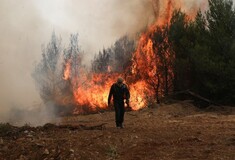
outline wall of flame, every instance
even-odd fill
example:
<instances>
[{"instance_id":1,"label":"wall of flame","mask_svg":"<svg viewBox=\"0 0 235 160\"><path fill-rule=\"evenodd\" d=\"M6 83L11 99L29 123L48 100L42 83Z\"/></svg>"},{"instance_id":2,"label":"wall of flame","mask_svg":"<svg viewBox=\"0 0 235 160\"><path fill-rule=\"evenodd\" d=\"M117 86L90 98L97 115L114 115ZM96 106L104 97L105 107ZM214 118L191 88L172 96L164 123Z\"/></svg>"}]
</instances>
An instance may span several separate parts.
<instances>
[{"instance_id":1,"label":"wall of flame","mask_svg":"<svg viewBox=\"0 0 235 160\"><path fill-rule=\"evenodd\" d=\"M157 73L159 72L158 63L161 63L156 53L158 50L154 48L152 37L157 28L170 23L171 15L172 11L184 5L182 1L177 1L169 0L165 1L153 0L153 3L159 4L159 6L153 5L156 9L156 13L157 15L155 23L148 27L147 31L142 34L139 39L138 44L132 58L132 63L131 67L126 69L132 71L127 76L125 73L121 74L112 72L111 67L108 67L107 73L103 74L91 73L90 77L86 74L80 75L80 78L71 77L70 70L71 72L71 67L69 61L66 65L64 72L64 80L70 81L73 89L73 93L74 99L76 106L74 113L80 113L81 111L78 107L88 107L90 110L103 109L107 108L107 101L109 92L111 85L115 82L118 77L124 77L125 81L129 87L131 95L130 101L130 105L133 110L138 110L148 106L150 102L154 102L156 98L155 86L152 86L158 83L156 81L162 81L166 80L160 74L160 77L156 78ZM169 50L165 50L164 56L169 60L167 61L172 62L175 56L169 56ZM174 74L172 68L168 68L169 76L167 81L173 81ZM163 89L160 87L159 94L163 95ZM189 14L193 17L196 12L196 10ZM167 37L164 41L168 43ZM83 79L82 81L79 79Z\"/></svg>"}]
</instances>

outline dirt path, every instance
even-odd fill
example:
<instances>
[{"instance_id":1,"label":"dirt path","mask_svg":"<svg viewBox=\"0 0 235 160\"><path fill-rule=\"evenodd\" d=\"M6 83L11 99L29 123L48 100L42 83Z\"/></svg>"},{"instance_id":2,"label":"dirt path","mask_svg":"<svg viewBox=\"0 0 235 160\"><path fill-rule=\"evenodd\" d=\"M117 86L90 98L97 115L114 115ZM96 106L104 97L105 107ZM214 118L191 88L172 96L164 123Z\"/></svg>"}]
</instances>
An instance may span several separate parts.
<instances>
[{"instance_id":1,"label":"dirt path","mask_svg":"<svg viewBox=\"0 0 235 160\"><path fill-rule=\"evenodd\" d=\"M174 104L176 105L163 106L153 109L146 109L141 111L131 112L127 112L125 116L125 129L116 129L114 126L114 112L108 112L100 114L82 116L76 116L63 118L60 122L60 125L68 124L73 125L81 124L87 126L94 126L100 124L105 123L105 127L101 129L89 130L60 128L36 129L27 129L14 136L5 136L0 138L0 159L80 159L84 160L105 159L136 160L169 159L235 159L235 118L234 111L212 112L203 112L188 104Z\"/></svg>"}]
</instances>

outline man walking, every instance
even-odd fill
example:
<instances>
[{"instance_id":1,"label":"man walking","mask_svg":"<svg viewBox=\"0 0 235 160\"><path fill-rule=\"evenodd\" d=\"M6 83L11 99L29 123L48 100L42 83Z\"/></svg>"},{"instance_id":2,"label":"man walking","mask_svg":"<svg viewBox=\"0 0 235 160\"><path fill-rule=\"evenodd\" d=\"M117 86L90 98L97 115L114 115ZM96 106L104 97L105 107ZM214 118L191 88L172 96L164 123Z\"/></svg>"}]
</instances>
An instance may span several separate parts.
<instances>
[{"instance_id":1,"label":"man walking","mask_svg":"<svg viewBox=\"0 0 235 160\"><path fill-rule=\"evenodd\" d=\"M125 110L124 103L124 99L126 99L126 104L129 106L130 93L126 84L123 83L124 80L122 78L118 78L116 83L114 83L111 87L108 98L108 104L110 107L111 100L113 96L113 100L115 111L115 113L116 127L121 128L123 128L124 114Z\"/></svg>"}]
</instances>

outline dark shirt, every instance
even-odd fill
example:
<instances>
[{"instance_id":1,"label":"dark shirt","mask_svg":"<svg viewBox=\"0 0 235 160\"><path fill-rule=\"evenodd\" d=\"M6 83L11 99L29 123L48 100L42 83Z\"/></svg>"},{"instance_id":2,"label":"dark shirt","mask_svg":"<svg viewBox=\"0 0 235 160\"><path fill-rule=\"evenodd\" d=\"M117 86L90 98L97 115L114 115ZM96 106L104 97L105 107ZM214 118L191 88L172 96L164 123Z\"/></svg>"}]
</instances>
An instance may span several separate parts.
<instances>
[{"instance_id":1,"label":"dark shirt","mask_svg":"<svg viewBox=\"0 0 235 160\"><path fill-rule=\"evenodd\" d=\"M126 84L122 84L120 85L116 83L114 83L111 87L109 94L108 100L108 104L110 104L110 102L113 95L113 99L114 103L123 103L124 101L124 99L129 100L130 96L130 93Z\"/></svg>"}]
</instances>

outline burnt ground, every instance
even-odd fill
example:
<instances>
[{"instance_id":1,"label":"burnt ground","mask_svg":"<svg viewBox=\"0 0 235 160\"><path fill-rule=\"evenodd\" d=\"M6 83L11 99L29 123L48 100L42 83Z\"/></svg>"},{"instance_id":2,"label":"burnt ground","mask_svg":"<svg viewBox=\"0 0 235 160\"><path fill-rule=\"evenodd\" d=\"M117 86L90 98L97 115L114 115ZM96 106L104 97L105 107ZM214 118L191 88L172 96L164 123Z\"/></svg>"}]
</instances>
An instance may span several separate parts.
<instances>
[{"instance_id":1,"label":"burnt ground","mask_svg":"<svg viewBox=\"0 0 235 160\"><path fill-rule=\"evenodd\" d=\"M18 128L5 124L1 124L0 131L0 159L18 159L22 160L31 159L79 159L83 160L106 159L135 160L170 159L228 159L230 160L235 159L235 108L227 107L210 107L207 109L201 110L186 102L182 102L174 104L168 105L163 105L153 108L148 108L138 111L127 112L125 115L125 129L118 129L114 127L114 112L107 112L98 114L66 117L61 118L58 127L52 124L48 124L42 127L32 127L26 126Z\"/></svg>"}]
</instances>

